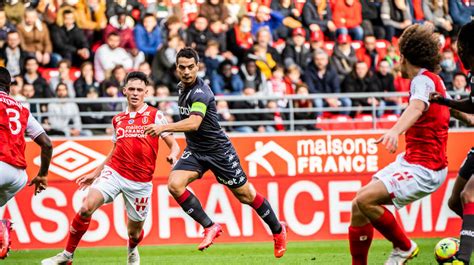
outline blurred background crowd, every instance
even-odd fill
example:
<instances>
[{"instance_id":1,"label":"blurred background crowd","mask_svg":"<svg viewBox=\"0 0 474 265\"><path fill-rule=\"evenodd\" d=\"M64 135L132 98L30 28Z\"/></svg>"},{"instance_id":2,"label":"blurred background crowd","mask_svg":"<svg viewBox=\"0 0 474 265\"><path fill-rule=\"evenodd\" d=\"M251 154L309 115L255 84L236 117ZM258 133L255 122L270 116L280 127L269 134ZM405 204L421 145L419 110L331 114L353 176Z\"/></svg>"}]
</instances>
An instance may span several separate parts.
<instances>
[{"instance_id":1,"label":"blurred background crowd","mask_svg":"<svg viewBox=\"0 0 474 265\"><path fill-rule=\"evenodd\" d=\"M120 98L124 79L128 71L139 70L147 73L152 81L149 86L149 96L162 98L177 95L175 68L176 53L184 46L193 46L200 55L200 69L198 75L207 82L216 95L247 95L248 100L232 102L218 101L217 105L221 121L235 121L286 120L288 115L280 111L290 105L282 96L296 94L379 92L409 91L409 81L401 78L397 40L405 28L415 23L431 23L442 37L442 59L440 73L448 90L461 94L467 90L467 77L457 54L456 37L459 28L470 21L474 13L474 0L270 0L258 1L236 0L31 0L5 0L0 8L0 64L6 67L15 78L11 90L13 97L24 102L35 113L47 113L40 121L49 134L71 136L110 133L110 130L82 130L84 124L110 124L111 116L100 115L80 116L79 112L123 111L123 103L100 103L80 104L69 102L28 105L30 98L105 98ZM332 108L378 106L377 117L389 114L398 115L408 99L399 97L358 98L340 97L311 100L302 99L291 102L294 108L328 107ZM276 125L227 126L225 130L243 132L281 131L287 129L277 121ZM178 119L177 104L171 101L155 102L151 104L162 110L171 121ZM294 119L301 120L323 117L326 113L309 111L295 113ZM231 114L231 109L272 109L268 112ZM350 111L342 109L337 114L353 118L365 112L357 109ZM271 95L281 97L281 100L257 100L254 95ZM297 126L298 130L317 130L317 123Z\"/></svg>"}]
</instances>

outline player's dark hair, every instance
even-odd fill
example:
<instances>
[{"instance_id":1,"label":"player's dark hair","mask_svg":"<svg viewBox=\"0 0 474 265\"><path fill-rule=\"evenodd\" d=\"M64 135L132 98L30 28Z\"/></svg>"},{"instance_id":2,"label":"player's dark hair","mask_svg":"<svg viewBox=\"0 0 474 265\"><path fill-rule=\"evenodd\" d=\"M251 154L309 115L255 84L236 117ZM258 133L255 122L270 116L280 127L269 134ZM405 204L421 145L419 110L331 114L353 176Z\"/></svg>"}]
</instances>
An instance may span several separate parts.
<instances>
[{"instance_id":1,"label":"player's dark hair","mask_svg":"<svg viewBox=\"0 0 474 265\"><path fill-rule=\"evenodd\" d=\"M176 64L178 63L178 59L182 57L187 58L189 59L194 58L197 65L199 62L199 56L198 54L193 48L189 47L183 47L178 53L176 59Z\"/></svg>"},{"instance_id":2,"label":"player's dark hair","mask_svg":"<svg viewBox=\"0 0 474 265\"><path fill-rule=\"evenodd\" d=\"M458 76L463 76L467 82L467 75L462 72L456 72L455 74L454 72L453 79L453 80Z\"/></svg>"},{"instance_id":3,"label":"player's dark hair","mask_svg":"<svg viewBox=\"0 0 474 265\"><path fill-rule=\"evenodd\" d=\"M401 54L413 65L418 67L425 68L433 72L437 71L440 67L441 56L440 49L441 44L439 39L439 35L434 33L434 30L432 26L427 26L415 24L415 25L410 26L404 31L399 40L399 49Z\"/></svg>"},{"instance_id":4,"label":"player's dark hair","mask_svg":"<svg viewBox=\"0 0 474 265\"><path fill-rule=\"evenodd\" d=\"M463 64L466 69L474 70L470 69L474 64L474 21L471 22L463 26L459 32L457 41L458 51L460 58Z\"/></svg>"},{"instance_id":5,"label":"player's dark hair","mask_svg":"<svg viewBox=\"0 0 474 265\"><path fill-rule=\"evenodd\" d=\"M140 80L144 82L144 83L146 87L149 83L149 80L145 73L138 71L133 71L129 73L128 73L125 79L125 82L123 83L127 84L129 81L134 80Z\"/></svg>"},{"instance_id":6,"label":"player's dark hair","mask_svg":"<svg viewBox=\"0 0 474 265\"><path fill-rule=\"evenodd\" d=\"M112 36L115 36L120 37L120 35L117 31L113 31L111 32L107 35L107 39L108 38Z\"/></svg>"},{"instance_id":7,"label":"player's dark hair","mask_svg":"<svg viewBox=\"0 0 474 265\"><path fill-rule=\"evenodd\" d=\"M8 70L4 67L0 67L0 91L2 91L8 93L9 93L12 79L10 74Z\"/></svg>"},{"instance_id":8,"label":"player's dark hair","mask_svg":"<svg viewBox=\"0 0 474 265\"><path fill-rule=\"evenodd\" d=\"M64 17L69 14L74 14L72 10L70 9L66 9L65 11L64 9L62 16Z\"/></svg>"}]
</instances>

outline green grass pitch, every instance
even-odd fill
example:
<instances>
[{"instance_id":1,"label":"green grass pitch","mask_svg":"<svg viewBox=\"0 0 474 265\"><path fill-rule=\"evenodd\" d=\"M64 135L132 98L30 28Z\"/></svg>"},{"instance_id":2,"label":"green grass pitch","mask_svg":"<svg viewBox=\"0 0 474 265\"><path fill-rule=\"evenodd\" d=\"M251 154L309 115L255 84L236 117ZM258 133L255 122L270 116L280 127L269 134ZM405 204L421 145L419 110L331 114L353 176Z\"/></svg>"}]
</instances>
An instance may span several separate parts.
<instances>
[{"instance_id":1,"label":"green grass pitch","mask_svg":"<svg viewBox=\"0 0 474 265\"><path fill-rule=\"evenodd\" d=\"M282 259L273 258L273 242L228 244L218 242L203 252L198 251L194 245L143 246L139 248L141 256L141 264L145 265L152 264L183 264L187 265L202 264L208 265L221 264L229 265L234 264L242 265L259 264L332 264L341 265L350 264L348 241L317 241L313 242L289 242L288 251ZM75 254L74 264L95 264L126 264L126 251L125 247L95 248L78 248ZM12 251L9 257L0 264L39 264L42 259L56 254L61 250L56 249L52 250ZM423 265L436 264L433 254L433 248L439 239L416 239L421 251L418 257L408 263ZM374 240L369 256L369 264L383 264L391 250L391 246L386 240Z\"/></svg>"}]
</instances>

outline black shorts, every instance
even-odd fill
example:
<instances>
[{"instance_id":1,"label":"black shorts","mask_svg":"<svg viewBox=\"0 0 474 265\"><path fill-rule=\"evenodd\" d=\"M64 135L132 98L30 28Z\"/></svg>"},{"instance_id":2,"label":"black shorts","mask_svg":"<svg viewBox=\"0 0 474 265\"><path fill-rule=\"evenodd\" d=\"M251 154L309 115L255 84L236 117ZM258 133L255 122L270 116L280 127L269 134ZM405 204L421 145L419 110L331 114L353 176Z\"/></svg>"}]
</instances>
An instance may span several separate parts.
<instances>
[{"instance_id":1,"label":"black shorts","mask_svg":"<svg viewBox=\"0 0 474 265\"><path fill-rule=\"evenodd\" d=\"M469 180L474 173L474 146L468 153L459 171L459 176L467 180Z\"/></svg>"},{"instance_id":2,"label":"black shorts","mask_svg":"<svg viewBox=\"0 0 474 265\"><path fill-rule=\"evenodd\" d=\"M194 171L199 173L199 179L207 170L211 170L215 176L218 182L227 186L230 188L239 188L247 182L247 177L241 166L239 158L233 146L231 145L213 152L198 152L190 150L187 147L178 161L172 170L179 170Z\"/></svg>"}]
</instances>

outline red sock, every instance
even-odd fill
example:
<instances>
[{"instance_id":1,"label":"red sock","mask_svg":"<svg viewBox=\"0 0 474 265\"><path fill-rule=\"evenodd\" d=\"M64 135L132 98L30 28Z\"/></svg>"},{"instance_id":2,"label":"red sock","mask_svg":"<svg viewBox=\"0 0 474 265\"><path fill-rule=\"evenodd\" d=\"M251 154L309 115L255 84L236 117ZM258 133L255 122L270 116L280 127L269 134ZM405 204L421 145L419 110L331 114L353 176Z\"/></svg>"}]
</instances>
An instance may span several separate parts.
<instances>
[{"instance_id":1,"label":"red sock","mask_svg":"<svg viewBox=\"0 0 474 265\"><path fill-rule=\"evenodd\" d=\"M371 223L365 225L360 227L349 226L349 235L350 251L352 258L352 265L367 265L368 261L368 254L369 250L373 237L373 227Z\"/></svg>"},{"instance_id":2,"label":"red sock","mask_svg":"<svg viewBox=\"0 0 474 265\"><path fill-rule=\"evenodd\" d=\"M90 223L91 217L83 217L78 213L77 213L72 222L70 228L69 235L66 247L66 251L73 253L77 247L82 237L86 232L88 229Z\"/></svg>"},{"instance_id":3,"label":"red sock","mask_svg":"<svg viewBox=\"0 0 474 265\"><path fill-rule=\"evenodd\" d=\"M379 231L385 238L392 242L394 247L397 247L404 251L410 250L411 243L405 233L398 224L395 218L391 212L384 207L384 212L377 220L373 220L372 223L373 227Z\"/></svg>"},{"instance_id":4,"label":"red sock","mask_svg":"<svg viewBox=\"0 0 474 265\"><path fill-rule=\"evenodd\" d=\"M132 249L136 247L142 240L144 236L144 231L142 230L138 239L135 240L131 238L129 238L128 245L129 248Z\"/></svg>"}]
</instances>

